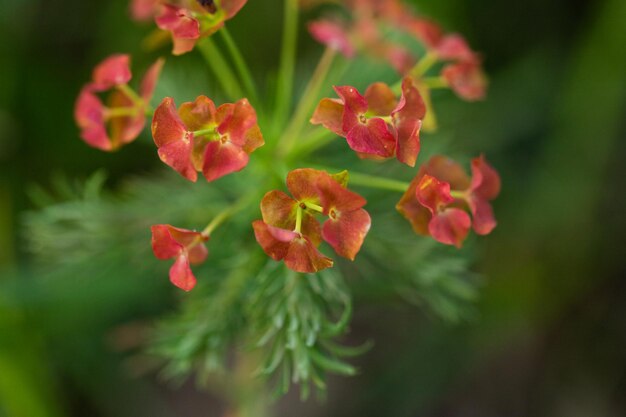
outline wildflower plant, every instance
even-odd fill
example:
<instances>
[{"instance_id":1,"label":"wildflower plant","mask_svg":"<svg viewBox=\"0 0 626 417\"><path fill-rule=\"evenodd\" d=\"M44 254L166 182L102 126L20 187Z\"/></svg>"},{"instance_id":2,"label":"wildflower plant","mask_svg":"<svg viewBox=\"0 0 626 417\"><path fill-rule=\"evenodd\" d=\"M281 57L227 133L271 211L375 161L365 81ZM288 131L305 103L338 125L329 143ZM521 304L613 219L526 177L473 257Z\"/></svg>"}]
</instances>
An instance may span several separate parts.
<instances>
[{"instance_id":1,"label":"wildflower plant","mask_svg":"<svg viewBox=\"0 0 626 417\"><path fill-rule=\"evenodd\" d=\"M344 358L364 351L363 347L343 347L338 340L347 330L353 305L349 287L380 281L406 299L427 306L453 320L463 314L454 307L472 299L473 291L461 248L471 228L479 235L489 234L496 224L491 203L501 190L499 176L483 155L471 160L471 177L459 164L444 156L431 156L429 135L437 126L431 91L447 88L466 101L482 100L487 89L480 58L459 34L446 34L439 26L396 0L345 0L342 13L320 1L285 0L282 46L275 88L262 89L227 29L246 8L246 0L133 0L129 7L135 20L154 20L155 32L172 41L160 51L177 55L200 50L218 83L217 91L197 91L195 100L176 105L173 97L155 97L160 104L152 108L151 99L165 61L160 59L148 69L137 94L131 88L130 56L116 53L100 63L76 100L75 119L86 145L112 152L133 141L143 129L146 117L151 118L152 157L159 158L175 177L159 177L131 187L131 199L117 203L138 219L123 233L136 233L144 252L152 244L154 279L168 280L189 295L181 296L181 311L154 327L149 350L163 359L167 376L183 377L193 372L203 379L235 366L226 359L232 349L256 349L254 375L271 379L282 394L295 382L306 397L312 385L323 391L327 372L351 375L357 371ZM306 24L310 34L324 49L303 90L294 95L299 10L304 7L318 16ZM350 79L350 68L370 61L391 71L372 69Z\"/></svg>"}]
</instances>

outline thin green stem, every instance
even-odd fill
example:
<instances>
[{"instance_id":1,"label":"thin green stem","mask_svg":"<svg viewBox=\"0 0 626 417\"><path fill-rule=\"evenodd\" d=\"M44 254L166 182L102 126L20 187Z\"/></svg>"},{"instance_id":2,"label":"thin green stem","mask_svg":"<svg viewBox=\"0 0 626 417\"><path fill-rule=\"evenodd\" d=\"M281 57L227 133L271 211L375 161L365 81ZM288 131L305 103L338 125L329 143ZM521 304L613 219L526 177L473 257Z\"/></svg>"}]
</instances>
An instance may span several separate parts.
<instances>
[{"instance_id":1,"label":"thin green stem","mask_svg":"<svg viewBox=\"0 0 626 417\"><path fill-rule=\"evenodd\" d=\"M197 131L192 132L195 137L199 136L208 135L219 135L216 131L216 129L214 128L210 128L206 129L202 129Z\"/></svg>"},{"instance_id":2,"label":"thin green stem","mask_svg":"<svg viewBox=\"0 0 626 417\"><path fill-rule=\"evenodd\" d=\"M439 76L437 77L431 77L423 78L421 82L422 84L423 85L431 89L444 88L449 88L449 85L445 78Z\"/></svg>"},{"instance_id":3,"label":"thin green stem","mask_svg":"<svg viewBox=\"0 0 626 417\"><path fill-rule=\"evenodd\" d=\"M329 144L337 138L336 134L321 126L316 126L315 130L304 138L294 150L291 154L291 156L297 156L310 154L316 150Z\"/></svg>"},{"instance_id":4,"label":"thin green stem","mask_svg":"<svg viewBox=\"0 0 626 417\"><path fill-rule=\"evenodd\" d=\"M302 214L303 210L298 204L296 215L296 222L294 232L299 233L301 232L302 222Z\"/></svg>"},{"instance_id":5,"label":"thin green stem","mask_svg":"<svg viewBox=\"0 0 626 417\"><path fill-rule=\"evenodd\" d=\"M387 178L349 171L349 180L350 184L360 186L371 188L382 189L391 191L404 192L410 187L410 183L402 181Z\"/></svg>"},{"instance_id":6,"label":"thin green stem","mask_svg":"<svg viewBox=\"0 0 626 417\"><path fill-rule=\"evenodd\" d=\"M326 79L333 62L336 52L331 48L326 48L317 65L310 80L305 88L300 101L295 111L290 123L279 141L278 151L281 156L288 155L293 148L296 140L307 122L307 118L318 100L320 91Z\"/></svg>"},{"instance_id":7,"label":"thin green stem","mask_svg":"<svg viewBox=\"0 0 626 417\"><path fill-rule=\"evenodd\" d=\"M138 105L143 104L144 101L142 97L141 97L132 89L126 84L121 84L116 86L116 90L117 89L125 95L136 104Z\"/></svg>"},{"instance_id":8,"label":"thin green stem","mask_svg":"<svg viewBox=\"0 0 626 417\"><path fill-rule=\"evenodd\" d=\"M297 41L298 11L298 0L285 0L284 5L284 29L281 50L280 67L279 67L276 97L276 106L275 111L276 125L282 127L286 120L290 108L294 81L295 64Z\"/></svg>"},{"instance_id":9,"label":"thin green stem","mask_svg":"<svg viewBox=\"0 0 626 417\"><path fill-rule=\"evenodd\" d=\"M104 113L106 118L127 117L133 117L137 115L139 109L136 107L118 107L116 108L107 108Z\"/></svg>"},{"instance_id":10,"label":"thin green stem","mask_svg":"<svg viewBox=\"0 0 626 417\"><path fill-rule=\"evenodd\" d=\"M455 199L463 200L467 199L468 194L467 193L466 191L459 191L451 190L450 193L451 197L452 197Z\"/></svg>"},{"instance_id":11,"label":"thin green stem","mask_svg":"<svg viewBox=\"0 0 626 417\"><path fill-rule=\"evenodd\" d=\"M202 234L207 237L211 235L211 233L225 221L238 212L244 208L251 200L249 196L244 196L238 200L232 205L221 212L203 229Z\"/></svg>"},{"instance_id":12,"label":"thin green stem","mask_svg":"<svg viewBox=\"0 0 626 417\"><path fill-rule=\"evenodd\" d=\"M417 63L409 72L411 76L417 79L421 78L430 68L438 62L438 57L435 53L431 52L427 52ZM396 93L401 93L402 78L390 88Z\"/></svg>"},{"instance_id":13,"label":"thin green stem","mask_svg":"<svg viewBox=\"0 0 626 417\"><path fill-rule=\"evenodd\" d=\"M310 209L321 213L322 212L324 211L323 207L319 205L312 203L308 202L304 202L305 206Z\"/></svg>"},{"instance_id":14,"label":"thin green stem","mask_svg":"<svg viewBox=\"0 0 626 417\"><path fill-rule=\"evenodd\" d=\"M256 104L258 103L258 92L249 68L236 43L231 36L225 26L219 31L224 41L238 73L251 100Z\"/></svg>"},{"instance_id":15,"label":"thin green stem","mask_svg":"<svg viewBox=\"0 0 626 417\"><path fill-rule=\"evenodd\" d=\"M230 67L225 59L211 38L207 37L198 43L198 48L200 51L206 62L213 72L224 90L229 99L234 101L242 97L243 95L240 85L236 78L234 77Z\"/></svg>"},{"instance_id":16,"label":"thin green stem","mask_svg":"<svg viewBox=\"0 0 626 417\"><path fill-rule=\"evenodd\" d=\"M370 188L400 192L404 192L409 188L410 183L406 182L383 177L367 174L351 171L348 172L349 180L348 179L349 184ZM330 172L338 172L341 170L334 168L321 166L317 166L314 168Z\"/></svg>"}]
</instances>

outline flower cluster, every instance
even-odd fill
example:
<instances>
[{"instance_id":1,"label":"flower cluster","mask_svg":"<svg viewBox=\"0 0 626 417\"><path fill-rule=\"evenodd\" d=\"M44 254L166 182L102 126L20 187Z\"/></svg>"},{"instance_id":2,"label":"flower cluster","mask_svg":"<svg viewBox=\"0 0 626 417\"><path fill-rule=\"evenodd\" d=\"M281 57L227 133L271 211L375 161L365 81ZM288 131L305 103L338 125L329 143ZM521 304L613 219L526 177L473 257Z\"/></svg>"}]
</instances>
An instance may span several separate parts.
<instances>
[{"instance_id":1,"label":"flower cluster","mask_svg":"<svg viewBox=\"0 0 626 417\"><path fill-rule=\"evenodd\" d=\"M396 207L399 212L409 220L415 232L424 235L429 235L439 242L460 247L471 227L479 235L489 234L496 225L490 201L498 196L500 189L500 179L498 174L487 162L483 156L473 159L471 164L472 174L471 180L460 165L444 156L435 156L422 166ZM465 212L466 207L471 212L472 218Z\"/></svg>"},{"instance_id":2,"label":"flower cluster","mask_svg":"<svg viewBox=\"0 0 626 417\"><path fill-rule=\"evenodd\" d=\"M268 191L260 201L261 219L251 222L256 241L269 257L300 273L313 273L333 266L333 260L318 250L324 241L341 257L354 261L370 229L371 216L364 208L367 200L347 188L348 171L333 175L325 171L301 167L295 157L306 153L298 139L308 119L323 134L325 129L341 137L360 158L382 160L394 158L411 168L416 166L421 148L420 134L435 126L429 90L441 87L450 88L467 101L484 97L486 85L479 57L459 34L445 34L437 24L414 15L397 0L346 0L352 20L321 19L308 24L313 37L331 48L325 52L287 126L270 127L273 136L283 131L277 142L254 156L265 159L262 169L247 170L249 188L275 189L274 180L287 172L286 184L289 194L279 190ZM177 107L172 97L165 97L153 112L149 104L164 61L160 59L148 69L137 93L128 86L131 76L128 54L110 56L95 68L91 81L82 88L76 103L75 116L83 139L91 146L110 152L135 139L144 127L146 114L152 114L151 132L160 159L186 179L195 182L200 171L209 183L242 170L251 162L251 154L266 143L258 123L283 123L286 117L258 120L256 110L246 98L217 106L209 97L202 95ZM470 178L458 164L440 155L423 164L410 184L388 179L363 180L368 174L353 175L353 184L405 192L395 208L409 221L416 233L459 248L471 229L483 236L497 226L490 201L500 193L500 177L482 156L472 160ZM172 34L175 56L192 50L198 40L217 31L246 4L246 0L132 0L131 13L138 20L154 18L159 28ZM197 283L189 265L203 262L209 254L205 245L213 230L241 208L238 202L217 215L201 233L164 224L152 225L152 248L157 259L175 259L169 274L172 284L188 292ZM396 83L373 82L362 93L351 85L334 86L338 98L325 98L313 109L335 58L334 49L349 57L362 52L384 59L401 74ZM232 40L227 44L238 76L227 77L229 60L204 55L214 70L216 61L220 62L216 75L223 84L242 82L233 91L246 91L257 106L257 90L244 60ZM422 43L426 52L418 61L409 49L385 38L386 25L410 34ZM276 104L277 114L291 89L278 82L277 95L261 105ZM284 63L290 63L287 38ZM306 4L319 4L325 0L307 0ZM280 68L288 82L291 72ZM104 103L100 94L111 91ZM258 195L252 191L245 191L246 197ZM438 75L427 74L434 67Z\"/></svg>"},{"instance_id":3,"label":"flower cluster","mask_svg":"<svg viewBox=\"0 0 626 417\"><path fill-rule=\"evenodd\" d=\"M471 49L463 37L457 33L445 34L439 25L425 18L416 16L399 1L391 0L378 1L366 0L350 0L345 3L351 12L352 21L348 22L335 18L323 18L309 23L309 31L314 39L350 58L358 52L386 61L402 75L410 74L416 77L422 77L428 69L438 62L444 63L434 86L451 88L459 97L471 101L478 100L484 97L486 89L486 79L483 73L480 56ZM413 52L399 44L384 40L383 33L390 28L402 31L414 37L425 47L427 54L418 60ZM431 88L426 82L421 88Z\"/></svg>"},{"instance_id":4,"label":"flower cluster","mask_svg":"<svg viewBox=\"0 0 626 417\"><path fill-rule=\"evenodd\" d=\"M331 175L326 172L312 169L296 169L287 175L287 187L292 197L279 190L269 191L263 198L260 206L263 219L253 223L256 239L267 254L275 260L283 260L289 268L298 272L314 272L333 266L333 261L316 250L322 239L330 245L338 255L353 260L360 249L371 224L370 216L362 207L367 203L361 196L347 189L347 172ZM321 226L314 216L321 215L327 218Z\"/></svg>"},{"instance_id":5,"label":"flower cluster","mask_svg":"<svg viewBox=\"0 0 626 417\"><path fill-rule=\"evenodd\" d=\"M75 105L75 120L81 131L81 138L92 147L107 151L112 151L136 139L143 129L145 124L145 117L164 61L160 58L148 69L140 85L139 95L127 85L132 77L130 69L130 56L123 54L109 56L94 69L91 82L87 84L82 88ZM104 104L97 94L112 90Z\"/></svg>"},{"instance_id":6,"label":"flower cluster","mask_svg":"<svg viewBox=\"0 0 626 417\"><path fill-rule=\"evenodd\" d=\"M370 85L362 96L355 87L346 86L334 87L340 99L322 98L311 119L312 124L320 124L340 136L346 138L348 145L362 157L378 159L396 156L399 161L410 166L415 165L420 148L420 140L419 133L426 110L423 99L409 76L402 81L402 95L398 101L390 86L380 82Z\"/></svg>"},{"instance_id":7,"label":"flower cluster","mask_svg":"<svg viewBox=\"0 0 626 417\"><path fill-rule=\"evenodd\" d=\"M197 181L197 171L201 171L208 181L213 181L225 175L242 170L248 163L250 153L265 143L257 122L256 112L246 99L242 99L233 104L229 103L216 107L212 100L205 96L198 96L194 102L183 103L177 111L173 99L167 96L157 108L154 114L152 125L152 133L161 160L191 181Z\"/></svg>"}]
</instances>

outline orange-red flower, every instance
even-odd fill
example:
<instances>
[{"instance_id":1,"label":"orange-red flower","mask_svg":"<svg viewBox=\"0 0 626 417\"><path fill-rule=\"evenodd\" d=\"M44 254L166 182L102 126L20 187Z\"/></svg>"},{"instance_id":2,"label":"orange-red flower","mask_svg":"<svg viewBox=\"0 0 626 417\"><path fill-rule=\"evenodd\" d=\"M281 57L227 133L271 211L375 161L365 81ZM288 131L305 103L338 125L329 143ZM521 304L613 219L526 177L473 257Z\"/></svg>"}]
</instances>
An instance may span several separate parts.
<instances>
[{"instance_id":1,"label":"orange-red flower","mask_svg":"<svg viewBox=\"0 0 626 417\"><path fill-rule=\"evenodd\" d=\"M141 83L138 94L128 87L128 83L132 77L129 64L131 58L125 54L117 54L109 57L103 61L94 69L91 82L83 87L77 99L75 106L75 120L81 131L81 138L90 146L107 151L112 151L136 139L143 129L145 122L145 114L151 100L157 80L164 62L162 59L157 60L147 71ZM113 89L106 100L106 105L97 94Z\"/></svg>"},{"instance_id":2,"label":"orange-red flower","mask_svg":"<svg viewBox=\"0 0 626 417\"><path fill-rule=\"evenodd\" d=\"M408 219L416 233L431 236L439 242L460 247L471 226L478 235L485 235L491 232L496 225L490 201L498 196L500 189L500 179L498 173L481 156L472 160L472 179L469 178L460 165L444 156L435 156L422 166L396 207L401 214ZM464 211L467 207L471 213L472 218Z\"/></svg>"},{"instance_id":3,"label":"orange-red flower","mask_svg":"<svg viewBox=\"0 0 626 417\"><path fill-rule=\"evenodd\" d=\"M246 99L242 99L233 104L229 103L216 107L212 100L205 96L198 96L194 102L183 103L177 112L173 98L166 97L155 111L152 123L152 132L159 156L163 162L172 167L184 177L195 182L197 178L197 171L201 171L208 181L213 181L225 175L242 170L249 163L249 154L265 143L257 122L256 112Z\"/></svg>"},{"instance_id":4,"label":"orange-red flower","mask_svg":"<svg viewBox=\"0 0 626 417\"><path fill-rule=\"evenodd\" d=\"M160 224L151 227L152 237L152 247L154 255L161 260L175 258L175 262L170 269L169 273L170 281L176 286L186 291L192 290L196 284L197 281L189 265L203 263L208 255L207 247L203 244L210 238L208 236L201 233L185 229L177 228L170 225Z\"/></svg>"},{"instance_id":5,"label":"orange-red flower","mask_svg":"<svg viewBox=\"0 0 626 417\"><path fill-rule=\"evenodd\" d=\"M340 179L325 172L307 168L291 171L287 177L287 187L292 196L276 190L268 192L261 201L261 210L263 219L253 222L256 239L268 256L276 260L283 260L287 266L294 271L308 273L314 272L333 266L333 261L316 250L322 239L332 247L338 255L353 260L360 249L371 224L370 215L362 208L366 202L361 196L346 189ZM327 218L321 227L315 217L319 215Z\"/></svg>"},{"instance_id":6,"label":"orange-red flower","mask_svg":"<svg viewBox=\"0 0 626 417\"><path fill-rule=\"evenodd\" d=\"M164 3L155 20L158 27L171 33L173 41L173 55L179 55L191 51L198 40L202 37L210 36L222 27L226 21L234 17L248 0L223 0L219 1L207 0L205 1L196 1L182 6L168 2Z\"/></svg>"},{"instance_id":7,"label":"orange-red flower","mask_svg":"<svg viewBox=\"0 0 626 417\"><path fill-rule=\"evenodd\" d=\"M340 99L325 98L321 100L311 119L312 124L321 124L338 135L346 138L348 145L362 157L385 158L396 156L398 160L410 166L414 166L420 149L419 133L421 126L421 122L425 115L425 106L421 96L411 79L408 77L403 80L401 97L398 102L394 93L386 84L378 82L369 86L362 96L356 88L348 86L334 87Z\"/></svg>"}]
</instances>

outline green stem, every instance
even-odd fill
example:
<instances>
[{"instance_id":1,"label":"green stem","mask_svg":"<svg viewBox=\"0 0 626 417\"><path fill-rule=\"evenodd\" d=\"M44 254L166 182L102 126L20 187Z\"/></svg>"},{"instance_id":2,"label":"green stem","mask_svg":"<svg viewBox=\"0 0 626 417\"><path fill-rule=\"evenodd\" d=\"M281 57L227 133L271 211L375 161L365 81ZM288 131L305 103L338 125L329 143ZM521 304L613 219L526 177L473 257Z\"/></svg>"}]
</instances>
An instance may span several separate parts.
<instances>
[{"instance_id":1,"label":"green stem","mask_svg":"<svg viewBox=\"0 0 626 417\"><path fill-rule=\"evenodd\" d=\"M243 95L240 85L233 75L229 65L211 38L207 37L198 43L198 48L207 63L215 75L229 99L234 101L242 97Z\"/></svg>"},{"instance_id":2,"label":"green stem","mask_svg":"<svg viewBox=\"0 0 626 417\"><path fill-rule=\"evenodd\" d=\"M126 84L121 84L116 86L117 89L125 95L137 105L141 105L144 101L142 97L141 97L132 89Z\"/></svg>"},{"instance_id":3,"label":"green stem","mask_svg":"<svg viewBox=\"0 0 626 417\"><path fill-rule=\"evenodd\" d=\"M352 171L348 171L349 184L370 188L400 192L404 192L409 188L410 183L406 182L383 177L367 174ZM329 172L339 172L340 170L335 168L320 166L314 166L315 169L323 170Z\"/></svg>"},{"instance_id":4,"label":"green stem","mask_svg":"<svg viewBox=\"0 0 626 417\"><path fill-rule=\"evenodd\" d=\"M418 61L416 65L409 71L409 74L416 79L421 78L432 66L438 62L438 58L436 54L432 52L427 52L422 59ZM401 92L402 79L399 79L391 88L396 94Z\"/></svg>"},{"instance_id":5,"label":"green stem","mask_svg":"<svg viewBox=\"0 0 626 417\"><path fill-rule=\"evenodd\" d=\"M316 129L305 137L303 139L295 149L291 152L290 157L294 159L301 156L310 154L316 150L327 145L337 138L336 134L320 126L316 126Z\"/></svg>"},{"instance_id":6,"label":"green stem","mask_svg":"<svg viewBox=\"0 0 626 417\"><path fill-rule=\"evenodd\" d=\"M451 190L450 193L451 197L452 197L455 199L462 200L466 200L468 196L467 191L459 191Z\"/></svg>"},{"instance_id":7,"label":"green stem","mask_svg":"<svg viewBox=\"0 0 626 417\"><path fill-rule=\"evenodd\" d=\"M285 0L284 5L284 30L282 42L280 65L278 75L278 79L276 96L276 105L275 114L277 126L282 127L286 121L291 102L294 78L297 38L298 14L298 0Z\"/></svg>"},{"instance_id":8,"label":"green stem","mask_svg":"<svg viewBox=\"0 0 626 417\"><path fill-rule=\"evenodd\" d=\"M237 201L232 205L221 212L203 229L202 234L207 237L211 235L211 233L225 221L235 214L241 210L246 207L246 206L250 200L249 196L244 196Z\"/></svg>"},{"instance_id":9,"label":"green stem","mask_svg":"<svg viewBox=\"0 0 626 417\"><path fill-rule=\"evenodd\" d=\"M321 89L326 79L333 62L336 52L330 48L326 48L319 61L315 69L311 78L304 91L290 123L279 141L278 150L281 156L287 155L292 149L297 138L307 122L307 117L311 112L317 101Z\"/></svg>"},{"instance_id":10,"label":"green stem","mask_svg":"<svg viewBox=\"0 0 626 417\"><path fill-rule=\"evenodd\" d=\"M243 82L245 88L252 101L256 104L258 103L258 95L257 88L249 68L236 43L225 26L219 31L224 41L238 73Z\"/></svg>"},{"instance_id":11,"label":"green stem","mask_svg":"<svg viewBox=\"0 0 626 417\"><path fill-rule=\"evenodd\" d=\"M303 210L298 204L296 215L296 222L294 232L299 233L301 232L302 220L302 214Z\"/></svg>"},{"instance_id":12,"label":"green stem","mask_svg":"<svg viewBox=\"0 0 626 417\"><path fill-rule=\"evenodd\" d=\"M410 187L410 183L387 178L349 171L349 180L350 184L371 188L381 189L400 192L404 192Z\"/></svg>"},{"instance_id":13,"label":"green stem","mask_svg":"<svg viewBox=\"0 0 626 417\"><path fill-rule=\"evenodd\" d=\"M421 82L422 84L423 85L431 89L444 88L449 88L449 85L445 78L444 78L440 76L438 77L431 77L423 78Z\"/></svg>"},{"instance_id":14,"label":"green stem","mask_svg":"<svg viewBox=\"0 0 626 417\"><path fill-rule=\"evenodd\" d=\"M321 213L324 211L323 207L319 205L312 203L308 202L304 202L305 206L310 209Z\"/></svg>"},{"instance_id":15,"label":"green stem","mask_svg":"<svg viewBox=\"0 0 626 417\"><path fill-rule=\"evenodd\" d=\"M128 117L133 117L137 115L139 109L136 107L120 107L116 108L107 108L105 111L105 118Z\"/></svg>"}]
</instances>

